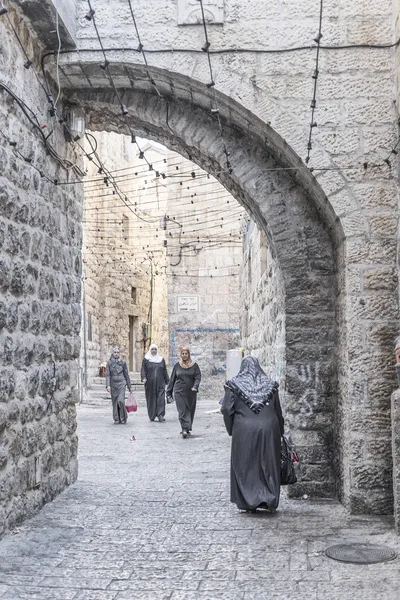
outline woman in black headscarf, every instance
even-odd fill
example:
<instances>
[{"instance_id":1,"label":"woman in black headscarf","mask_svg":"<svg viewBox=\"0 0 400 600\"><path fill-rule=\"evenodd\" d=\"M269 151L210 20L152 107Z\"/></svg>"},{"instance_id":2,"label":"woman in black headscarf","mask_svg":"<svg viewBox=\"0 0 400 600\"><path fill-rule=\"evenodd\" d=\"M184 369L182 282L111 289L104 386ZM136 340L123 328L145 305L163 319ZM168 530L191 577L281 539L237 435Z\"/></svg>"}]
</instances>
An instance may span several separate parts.
<instances>
[{"instance_id":1,"label":"woman in black headscarf","mask_svg":"<svg viewBox=\"0 0 400 600\"><path fill-rule=\"evenodd\" d=\"M110 392L112 400L113 414L114 424L126 424L128 416L125 404L125 391L127 386L130 392L131 390L131 383L126 362L120 358L120 350L118 346L115 346L106 367L106 387L108 392Z\"/></svg>"},{"instance_id":2,"label":"woman in black headscarf","mask_svg":"<svg viewBox=\"0 0 400 600\"><path fill-rule=\"evenodd\" d=\"M231 500L240 510L254 511L258 508L265 508L274 512L279 505L280 487L281 437L284 432L284 422L278 394L278 384L265 374L256 358L249 356L243 359L239 374L225 384L225 394L221 409L228 434L232 437L231 462Z\"/></svg>"}]
</instances>

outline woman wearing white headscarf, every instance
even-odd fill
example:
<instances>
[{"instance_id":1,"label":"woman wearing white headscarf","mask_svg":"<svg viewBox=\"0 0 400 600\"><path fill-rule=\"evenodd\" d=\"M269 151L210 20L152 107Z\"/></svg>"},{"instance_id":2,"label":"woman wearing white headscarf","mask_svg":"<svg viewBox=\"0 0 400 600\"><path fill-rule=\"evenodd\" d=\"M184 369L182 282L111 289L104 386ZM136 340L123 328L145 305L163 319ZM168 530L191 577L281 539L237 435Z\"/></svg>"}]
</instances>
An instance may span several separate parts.
<instances>
[{"instance_id":1,"label":"woman wearing white headscarf","mask_svg":"<svg viewBox=\"0 0 400 600\"><path fill-rule=\"evenodd\" d=\"M106 367L106 389L111 393L113 412L114 424L125 424L127 421L127 411L125 405L125 395L126 385L131 392L131 383L126 362L120 358L120 347L115 346Z\"/></svg>"},{"instance_id":2,"label":"woman wearing white headscarf","mask_svg":"<svg viewBox=\"0 0 400 600\"><path fill-rule=\"evenodd\" d=\"M281 437L284 432L284 422L278 394L278 383L266 375L255 357L247 356L242 361L239 374L225 384L225 394L221 409L228 434L232 436L231 459L231 502L236 503L239 509L253 512L260 508L267 509L274 512L278 506L280 493Z\"/></svg>"},{"instance_id":3,"label":"woman wearing white headscarf","mask_svg":"<svg viewBox=\"0 0 400 600\"><path fill-rule=\"evenodd\" d=\"M157 417L159 422L165 422L165 386L169 383L169 378L165 361L158 353L158 348L156 344L152 344L149 350L143 360L141 371L141 378L145 385L145 390L148 414L150 421L154 421Z\"/></svg>"}]
</instances>

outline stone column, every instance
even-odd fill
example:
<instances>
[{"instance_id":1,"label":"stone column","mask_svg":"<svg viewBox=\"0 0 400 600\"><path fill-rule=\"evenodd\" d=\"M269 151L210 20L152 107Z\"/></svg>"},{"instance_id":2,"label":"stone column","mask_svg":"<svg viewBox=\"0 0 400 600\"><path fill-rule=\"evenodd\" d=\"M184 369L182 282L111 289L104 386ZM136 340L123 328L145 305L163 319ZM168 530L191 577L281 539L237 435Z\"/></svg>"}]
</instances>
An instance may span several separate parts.
<instances>
[{"instance_id":1,"label":"stone column","mask_svg":"<svg viewBox=\"0 0 400 600\"><path fill-rule=\"evenodd\" d=\"M398 389L391 395L392 426L392 443L393 465L393 482L394 504L394 508L395 524L397 532L400 533L400 389Z\"/></svg>"}]
</instances>

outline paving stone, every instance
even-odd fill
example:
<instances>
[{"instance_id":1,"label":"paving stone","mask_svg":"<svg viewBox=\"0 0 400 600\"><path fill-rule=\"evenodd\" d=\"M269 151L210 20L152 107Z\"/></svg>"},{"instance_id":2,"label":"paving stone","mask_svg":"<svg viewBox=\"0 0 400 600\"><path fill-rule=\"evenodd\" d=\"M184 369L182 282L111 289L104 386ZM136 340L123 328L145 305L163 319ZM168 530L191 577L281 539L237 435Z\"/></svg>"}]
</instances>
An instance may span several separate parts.
<instances>
[{"instance_id":1,"label":"paving stone","mask_svg":"<svg viewBox=\"0 0 400 600\"><path fill-rule=\"evenodd\" d=\"M184 441L176 434L176 422L168 410L166 424L156 436L144 414L138 414L129 429L119 430L113 426L108 408L79 407L80 475L77 483L44 508L41 513L21 527L18 534L6 536L0 543L0 599L87 600L335 600L377 600L381 589L385 600L398 600L399 559L380 565L356 567L329 560L323 553L327 546L348 541L367 541L388 545L400 553L400 539L393 530L393 521L387 518L350 516L337 502L289 500L284 492L277 514L242 515L229 501L229 459L230 441L216 420L206 413L214 403L201 401L196 419L196 429L203 434L198 446L189 439ZM217 478L207 483L207 493L200 493L202 484L196 476L208 469ZM105 449L111 461L96 460ZM160 502L150 502L152 485ZM139 444L129 441L133 428Z\"/></svg>"},{"instance_id":2,"label":"paving stone","mask_svg":"<svg viewBox=\"0 0 400 600\"><path fill-rule=\"evenodd\" d=\"M76 595L76 589L67 589L55 590L52 588L23 586L25 587L17 586L13 586L8 588L6 592L0 597L6 600L74 600Z\"/></svg>"}]
</instances>

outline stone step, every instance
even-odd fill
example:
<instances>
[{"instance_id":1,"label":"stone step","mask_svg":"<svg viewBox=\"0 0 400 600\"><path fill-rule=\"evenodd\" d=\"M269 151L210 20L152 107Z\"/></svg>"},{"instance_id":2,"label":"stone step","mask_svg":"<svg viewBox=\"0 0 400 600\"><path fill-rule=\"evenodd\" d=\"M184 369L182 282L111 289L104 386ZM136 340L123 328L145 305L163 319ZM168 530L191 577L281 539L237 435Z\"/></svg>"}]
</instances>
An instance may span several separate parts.
<instances>
[{"instance_id":1,"label":"stone step","mask_svg":"<svg viewBox=\"0 0 400 600\"><path fill-rule=\"evenodd\" d=\"M91 380L91 387L94 385L103 385L105 388L106 378L101 377L97 376L98 377L93 377ZM141 380L140 373L130 373L130 376L131 382L137 385L142 383Z\"/></svg>"},{"instance_id":2,"label":"stone step","mask_svg":"<svg viewBox=\"0 0 400 600\"><path fill-rule=\"evenodd\" d=\"M111 395L106 391L104 382L104 385L100 385L94 386L85 390L83 395L82 404L90 405L95 406L111 406ZM137 390L134 388L136 400L145 402L144 401L145 396L143 390L143 386Z\"/></svg>"}]
</instances>

